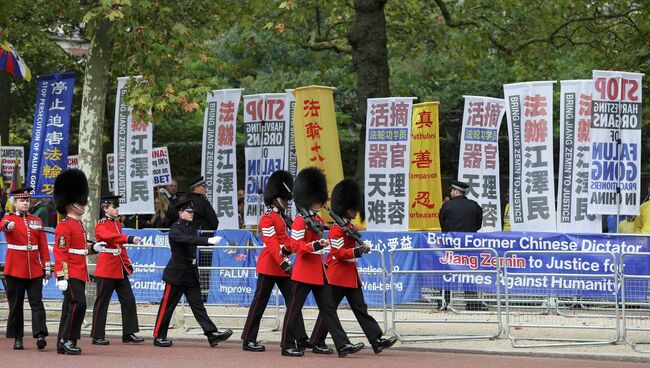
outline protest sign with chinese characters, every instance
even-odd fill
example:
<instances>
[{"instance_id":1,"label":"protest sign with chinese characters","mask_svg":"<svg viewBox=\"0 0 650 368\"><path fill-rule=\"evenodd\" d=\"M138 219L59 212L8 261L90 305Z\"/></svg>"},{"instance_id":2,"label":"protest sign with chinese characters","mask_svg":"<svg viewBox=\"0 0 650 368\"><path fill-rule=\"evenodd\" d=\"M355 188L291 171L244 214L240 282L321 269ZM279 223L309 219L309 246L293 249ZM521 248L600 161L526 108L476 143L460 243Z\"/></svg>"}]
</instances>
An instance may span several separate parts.
<instances>
[{"instance_id":1,"label":"protest sign with chinese characters","mask_svg":"<svg viewBox=\"0 0 650 368\"><path fill-rule=\"evenodd\" d=\"M286 110L285 115L287 130L288 143L286 151L285 166L286 164L285 170L287 171L295 178L298 172L298 163L296 149L294 122L296 101L293 93L294 89L286 89L286 95L285 108ZM287 210L287 215L291 218L295 217L296 212L295 203L292 201L289 208Z\"/></svg>"},{"instance_id":2,"label":"protest sign with chinese characters","mask_svg":"<svg viewBox=\"0 0 650 368\"><path fill-rule=\"evenodd\" d=\"M29 158L28 173L25 184L35 189L33 197L52 197L55 179L67 166L68 142L70 117L72 105L75 77L75 73L64 73L38 76L37 96Z\"/></svg>"},{"instance_id":3,"label":"protest sign with chinese characters","mask_svg":"<svg viewBox=\"0 0 650 368\"><path fill-rule=\"evenodd\" d=\"M409 216L408 226L409 230L427 230L440 231L440 225L438 216L442 203L442 192L440 166L439 121L439 102L426 102L413 105L410 148L409 200L408 212Z\"/></svg>"},{"instance_id":4,"label":"protest sign with chinese characters","mask_svg":"<svg viewBox=\"0 0 650 368\"><path fill-rule=\"evenodd\" d=\"M403 231L408 230L409 186L407 179L409 175L410 161L410 132L413 97L394 97L392 98L373 98L367 100L366 137L365 204L368 230L385 231Z\"/></svg>"},{"instance_id":5,"label":"protest sign with chinese characters","mask_svg":"<svg viewBox=\"0 0 650 368\"><path fill-rule=\"evenodd\" d=\"M588 197L588 214L607 214L638 215L640 207L641 145L642 105L642 74L611 71L601 71L593 70L593 83L590 140L591 144L591 159Z\"/></svg>"},{"instance_id":6,"label":"protest sign with chinese characters","mask_svg":"<svg viewBox=\"0 0 650 368\"><path fill-rule=\"evenodd\" d=\"M561 82L560 105L560 151L557 208L557 230L561 232L574 233L582 232L587 233L598 233L602 232L601 216L588 213L588 205L589 171L591 158L590 149L591 101L593 84L592 80L569 80Z\"/></svg>"},{"instance_id":7,"label":"protest sign with chinese characters","mask_svg":"<svg viewBox=\"0 0 650 368\"><path fill-rule=\"evenodd\" d=\"M120 214L143 214L154 213L154 189L152 177L151 163L152 141L152 124L142 121L133 121L131 113L132 109L126 101L127 90L126 84L130 77L120 77L118 81L115 114L114 145L115 163L115 180L114 193L121 196L120 201ZM134 77L137 81L141 77Z\"/></svg>"},{"instance_id":8,"label":"protest sign with chinese characters","mask_svg":"<svg viewBox=\"0 0 650 368\"><path fill-rule=\"evenodd\" d=\"M221 229L239 229L239 223L237 205L237 186L235 129L237 113L242 89L224 89L222 90L214 90L207 95L207 105L204 115L204 121L201 172L206 183L206 197L213 207L219 219Z\"/></svg>"},{"instance_id":9,"label":"protest sign with chinese characters","mask_svg":"<svg viewBox=\"0 0 650 368\"><path fill-rule=\"evenodd\" d=\"M459 156L458 180L467 183L469 187L466 193L467 197L477 202L483 210L483 220L481 231L502 231L500 192L498 138L500 126L505 110L505 100L487 97L465 96L465 100Z\"/></svg>"},{"instance_id":10,"label":"protest sign with chinese characters","mask_svg":"<svg viewBox=\"0 0 650 368\"><path fill-rule=\"evenodd\" d=\"M510 149L509 185L510 189L510 219L512 231L533 231L550 232L556 230L556 218L553 161L553 131L552 127L553 107L553 82L526 82L504 85L504 92L508 122Z\"/></svg>"}]
</instances>

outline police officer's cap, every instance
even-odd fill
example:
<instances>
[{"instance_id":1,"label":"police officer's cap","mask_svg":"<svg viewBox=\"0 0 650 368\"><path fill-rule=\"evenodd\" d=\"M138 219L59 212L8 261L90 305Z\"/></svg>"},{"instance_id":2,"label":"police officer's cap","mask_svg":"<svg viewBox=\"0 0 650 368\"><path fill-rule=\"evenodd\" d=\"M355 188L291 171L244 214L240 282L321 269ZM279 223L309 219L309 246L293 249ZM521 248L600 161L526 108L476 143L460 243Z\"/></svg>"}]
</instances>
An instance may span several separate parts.
<instances>
[{"instance_id":1,"label":"police officer's cap","mask_svg":"<svg viewBox=\"0 0 650 368\"><path fill-rule=\"evenodd\" d=\"M175 206L176 210L180 212L181 211L193 212L193 203L191 200L187 200L178 204Z\"/></svg>"},{"instance_id":2,"label":"police officer's cap","mask_svg":"<svg viewBox=\"0 0 650 368\"><path fill-rule=\"evenodd\" d=\"M466 183L457 180L453 180L452 183L451 187L452 189L456 189L462 192L466 192L469 187L470 186Z\"/></svg>"},{"instance_id":3,"label":"police officer's cap","mask_svg":"<svg viewBox=\"0 0 650 368\"><path fill-rule=\"evenodd\" d=\"M204 185L206 184L203 176L200 176L193 179L193 180L189 182L188 187L190 190L197 186Z\"/></svg>"},{"instance_id":4,"label":"police officer's cap","mask_svg":"<svg viewBox=\"0 0 650 368\"><path fill-rule=\"evenodd\" d=\"M115 208L119 207L120 202L120 198L122 198L122 196L117 195L113 195L111 196L102 196L100 200L100 203L103 204L109 204L107 205L113 204Z\"/></svg>"}]
</instances>

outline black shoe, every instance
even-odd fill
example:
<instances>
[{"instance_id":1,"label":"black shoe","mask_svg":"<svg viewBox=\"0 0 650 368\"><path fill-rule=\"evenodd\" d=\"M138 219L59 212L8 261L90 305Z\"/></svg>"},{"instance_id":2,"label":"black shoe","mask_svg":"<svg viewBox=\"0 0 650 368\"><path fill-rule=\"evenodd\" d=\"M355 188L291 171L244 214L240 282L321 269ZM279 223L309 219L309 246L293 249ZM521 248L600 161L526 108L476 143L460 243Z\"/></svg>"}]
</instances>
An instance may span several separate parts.
<instances>
[{"instance_id":1,"label":"black shoe","mask_svg":"<svg viewBox=\"0 0 650 368\"><path fill-rule=\"evenodd\" d=\"M110 341L104 338L93 338L92 340L92 344L95 345L109 345L110 343Z\"/></svg>"},{"instance_id":2,"label":"black shoe","mask_svg":"<svg viewBox=\"0 0 650 368\"><path fill-rule=\"evenodd\" d=\"M265 346L253 341L254 342L244 342L242 347L244 351L259 352L264 352L265 350Z\"/></svg>"},{"instance_id":3,"label":"black shoe","mask_svg":"<svg viewBox=\"0 0 650 368\"><path fill-rule=\"evenodd\" d=\"M17 337L14 342L13 349L16 350L23 350L24 348L23 342L23 338L21 337Z\"/></svg>"},{"instance_id":4,"label":"black shoe","mask_svg":"<svg viewBox=\"0 0 650 368\"><path fill-rule=\"evenodd\" d=\"M313 349L314 346L308 338L304 338L302 339L297 341L297 346L298 350L303 351L304 351L307 349Z\"/></svg>"},{"instance_id":5,"label":"black shoe","mask_svg":"<svg viewBox=\"0 0 650 368\"><path fill-rule=\"evenodd\" d=\"M349 354L355 353L361 350L362 350L365 345L363 343L359 343L355 344L348 343L339 349L337 349L339 357L344 357L348 355Z\"/></svg>"},{"instance_id":6,"label":"black shoe","mask_svg":"<svg viewBox=\"0 0 650 368\"><path fill-rule=\"evenodd\" d=\"M333 350L326 345L324 344L315 344L312 349L313 353L318 354L332 354L333 352Z\"/></svg>"},{"instance_id":7,"label":"black shoe","mask_svg":"<svg viewBox=\"0 0 650 368\"><path fill-rule=\"evenodd\" d=\"M207 336L210 346L213 347L217 346L219 342L225 341L226 340L231 337L232 333L233 334L232 330L228 329L222 332L217 332L209 333Z\"/></svg>"},{"instance_id":8,"label":"black shoe","mask_svg":"<svg viewBox=\"0 0 650 368\"><path fill-rule=\"evenodd\" d=\"M76 341L72 340L62 340L62 348L64 352L65 353L69 355L77 355L81 354L81 349L76 346Z\"/></svg>"},{"instance_id":9,"label":"black shoe","mask_svg":"<svg viewBox=\"0 0 650 368\"><path fill-rule=\"evenodd\" d=\"M66 341L62 339L58 341L57 342L57 353L60 354L65 354L65 351L63 347L63 342Z\"/></svg>"},{"instance_id":10,"label":"black shoe","mask_svg":"<svg viewBox=\"0 0 650 368\"><path fill-rule=\"evenodd\" d=\"M39 350L43 350L47 345L47 343L45 339L45 336L41 335L38 335L36 341L37 349Z\"/></svg>"},{"instance_id":11,"label":"black shoe","mask_svg":"<svg viewBox=\"0 0 650 368\"><path fill-rule=\"evenodd\" d=\"M132 333L132 334L123 335L122 340L123 343L140 343L144 342L144 338L139 337Z\"/></svg>"},{"instance_id":12,"label":"black shoe","mask_svg":"<svg viewBox=\"0 0 650 368\"><path fill-rule=\"evenodd\" d=\"M289 348L287 349L282 349L282 356L295 357L302 357L304 354L305 353L301 351L294 348Z\"/></svg>"},{"instance_id":13,"label":"black shoe","mask_svg":"<svg viewBox=\"0 0 650 368\"><path fill-rule=\"evenodd\" d=\"M383 349L384 349L388 348L392 346L397 342L397 337L393 336L387 339L379 338L378 338L371 343L374 353L377 354L381 353Z\"/></svg>"},{"instance_id":14,"label":"black shoe","mask_svg":"<svg viewBox=\"0 0 650 368\"><path fill-rule=\"evenodd\" d=\"M153 344L154 346L163 347L168 347L172 346L172 341L165 338L156 338L153 340Z\"/></svg>"}]
</instances>

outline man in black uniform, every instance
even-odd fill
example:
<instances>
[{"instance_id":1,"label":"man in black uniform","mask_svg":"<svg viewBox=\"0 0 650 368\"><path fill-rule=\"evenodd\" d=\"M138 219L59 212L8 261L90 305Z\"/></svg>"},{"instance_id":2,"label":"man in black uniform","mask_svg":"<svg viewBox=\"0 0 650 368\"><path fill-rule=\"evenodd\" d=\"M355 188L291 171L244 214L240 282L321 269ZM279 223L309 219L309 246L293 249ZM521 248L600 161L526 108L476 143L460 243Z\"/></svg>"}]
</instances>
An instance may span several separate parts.
<instances>
[{"instance_id":1,"label":"man in black uniform","mask_svg":"<svg viewBox=\"0 0 650 368\"><path fill-rule=\"evenodd\" d=\"M200 176L191 181L188 186L190 193L187 199L193 202L194 212L194 221L198 226L198 230L217 230L219 223L216 213L211 204L206 197L207 188L203 176ZM201 288L203 295L203 300L206 301L208 292L210 288L210 271L206 270L199 270ZM198 267L212 267L212 250L206 249L199 250L198 263Z\"/></svg>"},{"instance_id":2,"label":"man in black uniform","mask_svg":"<svg viewBox=\"0 0 650 368\"><path fill-rule=\"evenodd\" d=\"M467 198L465 195L469 185L459 181L453 180L450 193L450 200L444 203L440 210L439 217L442 232L477 232L482 226L483 211L479 204L475 201ZM466 310L486 311L487 307L482 302L466 302ZM447 309L450 301L450 291L446 290L444 297L444 303L441 307L442 310ZM477 296L477 292L465 291L466 298Z\"/></svg>"},{"instance_id":3,"label":"man in black uniform","mask_svg":"<svg viewBox=\"0 0 650 368\"><path fill-rule=\"evenodd\" d=\"M204 306L200 289L198 268L196 264L196 245L214 245L219 241L219 237L205 237L197 236L197 228L193 221L193 208L191 200L176 205L179 215L179 220L171 226L169 233L169 239L172 256L163 273L163 280L166 284L165 289L156 320L153 345L161 347L168 347L172 345L172 341L166 339L168 327L174 310L182 295L184 295L197 321L200 325L208 339L210 346L215 347L219 342L227 340L233 333L230 329L220 332L210 319Z\"/></svg>"}]
</instances>

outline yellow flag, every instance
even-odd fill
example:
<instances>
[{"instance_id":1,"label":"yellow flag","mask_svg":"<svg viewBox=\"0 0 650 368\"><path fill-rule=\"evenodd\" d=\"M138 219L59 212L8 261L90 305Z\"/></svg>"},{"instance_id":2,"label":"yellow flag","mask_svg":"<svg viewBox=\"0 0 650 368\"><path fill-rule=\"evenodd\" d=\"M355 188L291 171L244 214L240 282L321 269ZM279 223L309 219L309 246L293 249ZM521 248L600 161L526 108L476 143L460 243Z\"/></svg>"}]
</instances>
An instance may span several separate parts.
<instances>
[{"instance_id":1,"label":"yellow flag","mask_svg":"<svg viewBox=\"0 0 650 368\"><path fill-rule=\"evenodd\" d=\"M311 166L318 167L326 176L329 195L335 185L343 179L343 173L333 96L334 88L321 86L309 86L297 88L293 92L295 99L294 125L296 152L299 170ZM324 219L328 222L330 216L326 215Z\"/></svg>"},{"instance_id":2,"label":"yellow flag","mask_svg":"<svg viewBox=\"0 0 650 368\"><path fill-rule=\"evenodd\" d=\"M442 189L440 167L439 122L439 102L426 102L413 105L410 154L411 160L409 186L409 230L415 231L419 230L440 231L439 212L442 203Z\"/></svg>"}]
</instances>

